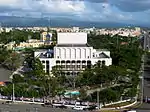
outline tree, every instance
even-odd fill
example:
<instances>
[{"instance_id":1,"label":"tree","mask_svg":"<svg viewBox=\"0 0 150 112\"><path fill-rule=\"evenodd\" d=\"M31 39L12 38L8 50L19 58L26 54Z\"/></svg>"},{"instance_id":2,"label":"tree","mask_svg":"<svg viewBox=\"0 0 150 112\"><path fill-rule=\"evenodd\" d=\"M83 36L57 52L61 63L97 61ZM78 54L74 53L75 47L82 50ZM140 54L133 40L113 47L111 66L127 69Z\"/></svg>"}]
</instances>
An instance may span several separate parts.
<instances>
[{"instance_id":1,"label":"tree","mask_svg":"<svg viewBox=\"0 0 150 112\"><path fill-rule=\"evenodd\" d=\"M83 88L82 88L79 90L80 94L79 96L81 100L86 100L87 96L87 93L85 89Z\"/></svg>"},{"instance_id":2,"label":"tree","mask_svg":"<svg viewBox=\"0 0 150 112\"><path fill-rule=\"evenodd\" d=\"M22 64L22 60L20 54L19 54L15 52L11 52L9 55L9 56L5 61L4 63L8 68L9 69L12 71L14 71Z\"/></svg>"},{"instance_id":3,"label":"tree","mask_svg":"<svg viewBox=\"0 0 150 112\"><path fill-rule=\"evenodd\" d=\"M14 74L13 77L13 83L20 83L24 82L24 77L22 77L22 76L18 74Z\"/></svg>"},{"instance_id":4,"label":"tree","mask_svg":"<svg viewBox=\"0 0 150 112\"><path fill-rule=\"evenodd\" d=\"M63 73L62 66L57 65L52 67L52 71L51 71L53 75L57 77L62 75Z\"/></svg>"},{"instance_id":5,"label":"tree","mask_svg":"<svg viewBox=\"0 0 150 112\"><path fill-rule=\"evenodd\" d=\"M129 89L125 94L125 96L132 98L136 96L137 92L137 88L135 87L133 87Z\"/></svg>"},{"instance_id":6,"label":"tree","mask_svg":"<svg viewBox=\"0 0 150 112\"><path fill-rule=\"evenodd\" d=\"M31 69L32 67L32 73L34 76L39 78L43 76L44 73L43 66L41 62L38 58L34 58L32 62Z\"/></svg>"},{"instance_id":7,"label":"tree","mask_svg":"<svg viewBox=\"0 0 150 112\"><path fill-rule=\"evenodd\" d=\"M4 62L8 59L11 52L10 50L7 50L7 48L3 46L0 46L0 64L6 63Z\"/></svg>"},{"instance_id":8,"label":"tree","mask_svg":"<svg viewBox=\"0 0 150 112\"><path fill-rule=\"evenodd\" d=\"M108 103L112 101L113 101L113 102L118 100L118 97L115 91L110 88L111 89L106 89L100 92L100 102L104 103L102 104Z\"/></svg>"},{"instance_id":9,"label":"tree","mask_svg":"<svg viewBox=\"0 0 150 112\"><path fill-rule=\"evenodd\" d=\"M83 86L83 85L87 86L88 85L94 85L94 81L93 83L94 79L93 81L94 76L93 71L91 69L87 69L81 73L77 78L77 82L75 82L79 85L77 86Z\"/></svg>"}]
</instances>

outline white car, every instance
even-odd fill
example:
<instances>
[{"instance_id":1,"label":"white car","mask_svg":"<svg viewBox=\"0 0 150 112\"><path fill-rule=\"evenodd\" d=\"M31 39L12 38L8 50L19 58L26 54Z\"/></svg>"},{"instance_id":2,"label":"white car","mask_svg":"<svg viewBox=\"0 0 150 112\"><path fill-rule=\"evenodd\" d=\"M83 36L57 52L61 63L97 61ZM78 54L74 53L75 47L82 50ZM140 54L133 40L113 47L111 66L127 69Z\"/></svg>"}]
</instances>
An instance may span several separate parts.
<instances>
[{"instance_id":1,"label":"white car","mask_svg":"<svg viewBox=\"0 0 150 112\"><path fill-rule=\"evenodd\" d=\"M129 110L131 111L126 111L129 112L138 112L135 110Z\"/></svg>"},{"instance_id":2,"label":"white car","mask_svg":"<svg viewBox=\"0 0 150 112\"><path fill-rule=\"evenodd\" d=\"M85 109L81 106L76 106L72 109L77 110L82 110Z\"/></svg>"}]
</instances>

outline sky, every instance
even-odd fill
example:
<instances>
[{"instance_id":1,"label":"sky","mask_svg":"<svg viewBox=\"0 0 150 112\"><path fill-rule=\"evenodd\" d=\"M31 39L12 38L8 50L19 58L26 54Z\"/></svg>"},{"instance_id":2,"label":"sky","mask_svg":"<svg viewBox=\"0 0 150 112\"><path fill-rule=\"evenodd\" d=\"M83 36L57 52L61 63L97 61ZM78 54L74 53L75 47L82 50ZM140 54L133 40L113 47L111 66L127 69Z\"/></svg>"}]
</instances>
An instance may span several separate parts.
<instances>
[{"instance_id":1,"label":"sky","mask_svg":"<svg viewBox=\"0 0 150 112\"><path fill-rule=\"evenodd\" d=\"M150 16L150 0L0 0L0 16L16 16L23 17L21 16L41 18L47 17L54 18L64 17L62 18L68 18L76 20L84 21L105 22L115 22L126 23L139 24L137 23L144 24L149 24Z\"/></svg>"}]
</instances>

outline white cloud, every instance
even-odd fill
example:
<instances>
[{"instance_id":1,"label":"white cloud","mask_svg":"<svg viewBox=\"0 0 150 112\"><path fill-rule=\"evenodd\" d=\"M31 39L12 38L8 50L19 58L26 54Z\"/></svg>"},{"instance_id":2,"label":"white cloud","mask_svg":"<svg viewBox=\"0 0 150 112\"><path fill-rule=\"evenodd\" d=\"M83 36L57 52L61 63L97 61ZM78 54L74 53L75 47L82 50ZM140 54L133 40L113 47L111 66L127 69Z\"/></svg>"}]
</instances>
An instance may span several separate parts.
<instances>
[{"instance_id":1,"label":"white cloud","mask_svg":"<svg viewBox=\"0 0 150 112\"><path fill-rule=\"evenodd\" d=\"M47 0L0 0L0 14L1 16L3 12L5 16L6 15L10 15L25 16L29 15L34 17L38 17L41 16L41 13L45 13L45 15L55 15L56 17L61 15L62 16L76 19L94 21L110 21L125 20L132 19L123 15L125 14L118 12L114 12L112 11L112 7L109 3L103 2L97 3L87 2L85 2L90 0L87 0ZM6 8L10 9L7 11L1 10L5 5L5 10ZM11 8L12 10L11 12L10 10Z\"/></svg>"},{"instance_id":2,"label":"white cloud","mask_svg":"<svg viewBox=\"0 0 150 112\"><path fill-rule=\"evenodd\" d=\"M13 4L17 4L18 0L1 0L0 3L0 5L4 5Z\"/></svg>"}]
</instances>

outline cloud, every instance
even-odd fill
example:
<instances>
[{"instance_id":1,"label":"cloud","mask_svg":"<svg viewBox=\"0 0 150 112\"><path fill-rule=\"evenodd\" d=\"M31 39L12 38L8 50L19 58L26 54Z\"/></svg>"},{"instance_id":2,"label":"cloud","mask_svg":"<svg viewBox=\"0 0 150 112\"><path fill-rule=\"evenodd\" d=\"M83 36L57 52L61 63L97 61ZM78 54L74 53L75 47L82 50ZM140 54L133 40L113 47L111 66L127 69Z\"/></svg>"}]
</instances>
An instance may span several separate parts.
<instances>
[{"instance_id":1,"label":"cloud","mask_svg":"<svg viewBox=\"0 0 150 112\"><path fill-rule=\"evenodd\" d=\"M104 3L109 1L106 0L84 0L86 1L96 3Z\"/></svg>"},{"instance_id":2,"label":"cloud","mask_svg":"<svg viewBox=\"0 0 150 112\"><path fill-rule=\"evenodd\" d=\"M126 12L136 12L148 10L150 9L150 0L110 0L111 4L112 4L118 8L119 9Z\"/></svg>"},{"instance_id":3,"label":"cloud","mask_svg":"<svg viewBox=\"0 0 150 112\"><path fill-rule=\"evenodd\" d=\"M140 21L140 16L144 17L150 17L150 16L148 16L149 12L150 0L0 0L0 15L5 15L26 16L42 18L43 17L62 17L80 20L85 21L110 21L123 22L127 22ZM147 20L148 19L144 18L143 20Z\"/></svg>"}]
</instances>

